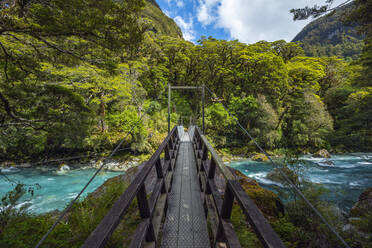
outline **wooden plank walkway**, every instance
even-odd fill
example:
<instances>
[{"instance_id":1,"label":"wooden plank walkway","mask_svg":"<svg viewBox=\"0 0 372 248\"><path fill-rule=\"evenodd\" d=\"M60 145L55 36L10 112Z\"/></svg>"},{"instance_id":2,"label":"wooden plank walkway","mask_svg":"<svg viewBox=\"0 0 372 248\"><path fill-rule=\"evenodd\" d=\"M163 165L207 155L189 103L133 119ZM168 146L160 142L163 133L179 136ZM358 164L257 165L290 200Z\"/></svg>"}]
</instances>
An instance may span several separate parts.
<instances>
[{"instance_id":1,"label":"wooden plank walkway","mask_svg":"<svg viewBox=\"0 0 372 248\"><path fill-rule=\"evenodd\" d=\"M202 201L200 188L197 175L196 163L193 148L189 134L185 132L180 133L181 141L178 155L175 166L175 172L172 184L172 189L168 196L168 208L163 230L163 234L161 247L166 248L170 247L175 248L184 248L188 247L205 248L210 247L210 244L205 214Z\"/></svg>"}]
</instances>

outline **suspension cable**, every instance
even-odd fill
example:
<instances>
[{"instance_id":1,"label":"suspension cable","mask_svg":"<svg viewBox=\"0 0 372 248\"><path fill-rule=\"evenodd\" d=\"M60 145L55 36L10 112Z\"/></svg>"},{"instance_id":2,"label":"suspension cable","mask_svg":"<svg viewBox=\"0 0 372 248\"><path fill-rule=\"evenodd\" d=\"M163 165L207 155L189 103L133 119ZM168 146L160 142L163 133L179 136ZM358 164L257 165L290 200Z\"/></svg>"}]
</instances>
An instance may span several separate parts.
<instances>
[{"instance_id":1,"label":"suspension cable","mask_svg":"<svg viewBox=\"0 0 372 248\"><path fill-rule=\"evenodd\" d=\"M150 107L148 107L145 112L143 112L138 121L134 124L130 130L126 135L115 148L107 157L103 159L102 164L96 171L79 193L69 204L67 208L64 209L64 210L58 218L50 228L40 240L35 247L35 248L39 248L41 245L50 234L55 228L67 213L69 212L73 205L78 199L98 174L104 167L106 165L106 161L112 157L119 149L126 139L140 123L145 115L147 114L150 109ZM158 96L156 100L158 100L163 93L164 89Z\"/></svg>"},{"instance_id":2,"label":"suspension cable","mask_svg":"<svg viewBox=\"0 0 372 248\"><path fill-rule=\"evenodd\" d=\"M221 104L228 114L235 120L237 124L249 138L253 141L256 146L269 160L274 167L278 169L279 172L283 177L290 185L294 190L305 202L315 213L321 220L331 231L339 240L346 248L350 248L350 247L339 234L328 222L322 215L315 207L306 197L301 191L289 178L282 170L282 167L274 162L270 155L263 149L249 132L242 126L237 117L236 117L229 111L225 105L221 103ZM205 86L206 88L212 96L218 96L212 92L207 86Z\"/></svg>"}]
</instances>

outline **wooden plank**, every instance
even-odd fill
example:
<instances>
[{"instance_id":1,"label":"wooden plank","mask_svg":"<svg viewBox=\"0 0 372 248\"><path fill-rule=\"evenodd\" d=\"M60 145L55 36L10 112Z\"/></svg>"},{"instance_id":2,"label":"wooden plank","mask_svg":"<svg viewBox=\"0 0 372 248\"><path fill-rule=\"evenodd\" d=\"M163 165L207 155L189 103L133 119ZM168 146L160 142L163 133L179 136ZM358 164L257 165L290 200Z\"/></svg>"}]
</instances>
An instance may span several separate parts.
<instances>
[{"instance_id":1,"label":"wooden plank","mask_svg":"<svg viewBox=\"0 0 372 248\"><path fill-rule=\"evenodd\" d=\"M141 186L146 178L152 167L151 164L146 164L141 171L132 182L125 191L115 203L100 223L84 243L82 247L85 248L100 247L104 247L104 246L114 230L120 222L129 207L130 204L139 191Z\"/></svg>"},{"instance_id":2,"label":"wooden plank","mask_svg":"<svg viewBox=\"0 0 372 248\"><path fill-rule=\"evenodd\" d=\"M151 242L156 241L156 237L154 233L153 226L151 220L151 214L147 198L147 194L145 189L145 185L142 185L142 186L137 194L137 200L138 206L140 213L141 218L144 219L150 219L149 228L148 226L146 237L146 241Z\"/></svg>"},{"instance_id":3,"label":"wooden plank","mask_svg":"<svg viewBox=\"0 0 372 248\"><path fill-rule=\"evenodd\" d=\"M212 231L213 237L216 237L217 233L218 223L219 223L218 219L217 212L212 195L205 195L205 203L207 207L208 213L208 217L211 225L210 226Z\"/></svg>"},{"instance_id":4,"label":"wooden plank","mask_svg":"<svg viewBox=\"0 0 372 248\"><path fill-rule=\"evenodd\" d=\"M173 173L171 170L165 177L165 182L166 188L168 189L168 193L171 189L171 183L173 175Z\"/></svg>"},{"instance_id":5,"label":"wooden plank","mask_svg":"<svg viewBox=\"0 0 372 248\"><path fill-rule=\"evenodd\" d=\"M198 172L199 178L200 188L202 192L205 192L207 185L206 178L204 174L205 173L200 171L199 174Z\"/></svg>"},{"instance_id":6,"label":"wooden plank","mask_svg":"<svg viewBox=\"0 0 372 248\"><path fill-rule=\"evenodd\" d=\"M165 248L190 247L210 247L207 226L200 188L198 184L198 179L195 156L193 150L192 144L189 142L181 142L179 155L177 159L173 182L172 183L172 191L168 196L168 209L166 215L166 219L163 228L163 235L161 247Z\"/></svg>"},{"instance_id":7,"label":"wooden plank","mask_svg":"<svg viewBox=\"0 0 372 248\"><path fill-rule=\"evenodd\" d=\"M145 239L148 228L150 224L150 219L148 218L142 221L137 228L133 239L132 240L130 245L129 248L141 248L143 247L145 243Z\"/></svg>"},{"instance_id":8,"label":"wooden plank","mask_svg":"<svg viewBox=\"0 0 372 248\"><path fill-rule=\"evenodd\" d=\"M208 168L206 168L206 172L208 172L208 177L209 179L213 179L215 176L216 168L216 164L214 160L212 159L209 164Z\"/></svg>"},{"instance_id":9,"label":"wooden plank","mask_svg":"<svg viewBox=\"0 0 372 248\"><path fill-rule=\"evenodd\" d=\"M209 167L211 162L210 160L202 160L201 167L201 171L206 172L210 171L209 170Z\"/></svg>"},{"instance_id":10,"label":"wooden plank","mask_svg":"<svg viewBox=\"0 0 372 248\"><path fill-rule=\"evenodd\" d=\"M149 200L149 208L151 215L155 209L157 201L161 193L161 191L164 181L164 179L158 179L156 183L155 184L154 188Z\"/></svg>"},{"instance_id":11,"label":"wooden plank","mask_svg":"<svg viewBox=\"0 0 372 248\"><path fill-rule=\"evenodd\" d=\"M163 174L166 174L166 171L171 171L172 169L171 164L171 160L164 160L163 165Z\"/></svg>"},{"instance_id":12,"label":"wooden plank","mask_svg":"<svg viewBox=\"0 0 372 248\"><path fill-rule=\"evenodd\" d=\"M226 180L231 180L235 179L235 177L231 172L225 165L214 149L204 135L201 135L201 138L209 151L211 154L212 158L218 167L222 174Z\"/></svg>"},{"instance_id":13,"label":"wooden plank","mask_svg":"<svg viewBox=\"0 0 372 248\"><path fill-rule=\"evenodd\" d=\"M218 215L219 217L221 214L221 213L223 202L222 198L219 191L218 190L215 184L214 179L208 179L208 183L207 187L210 191L213 197L214 203L216 207Z\"/></svg>"},{"instance_id":14,"label":"wooden plank","mask_svg":"<svg viewBox=\"0 0 372 248\"><path fill-rule=\"evenodd\" d=\"M156 160L155 166L158 178L163 178L164 176L163 168L162 163L159 157L157 161Z\"/></svg>"},{"instance_id":15,"label":"wooden plank","mask_svg":"<svg viewBox=\"0 0 372 248\"><path fill-rule=\"evenodd\" d=\"M241 246L237 236L234 230L232 223L227 219L221 219L221 226L223 230L226 243L228 248L240 248Z\"/></svg>"},{"instance_id":16,"label":"wooden plank","mask_svg":"<svg viewBox=\"0 0 372 248\"><path fill-rule=\"evenodd\" d=\"M224 195L223 203L222 208L220 213L220 217L224 219L230 219L232 211L232 209L234 201L234 195L230 188L228 184L226 184Z\"/></svg>"},{"instance_id":17,"label":"wooden plank","mask_svg":"<svg viewBox=\"0 0 372 248\"><path fill-rule=\"evenodd\" d=\"M255 204L246 193L238 181L234 180L228 180L228 186L235 196L235 197L242 209L244 214L246 215L248 221L254 230L264 247L269 248L283 248L285 247L283 243L267 221L262 214L258 208Z\"/></svg>"},{"instance_id":18,"label":"wooden plank","mask_svg":"<svg viewBox=\"0 0 372 248\"><path fill-rule=\"evenodd\" d=\"M160 231L161 223L165 214L166 205L167 201L167 194L161 194L158 199L155 209L153 213L152 221L154 230L155 236L158 237Z\"/></svg>"}]
</instances>

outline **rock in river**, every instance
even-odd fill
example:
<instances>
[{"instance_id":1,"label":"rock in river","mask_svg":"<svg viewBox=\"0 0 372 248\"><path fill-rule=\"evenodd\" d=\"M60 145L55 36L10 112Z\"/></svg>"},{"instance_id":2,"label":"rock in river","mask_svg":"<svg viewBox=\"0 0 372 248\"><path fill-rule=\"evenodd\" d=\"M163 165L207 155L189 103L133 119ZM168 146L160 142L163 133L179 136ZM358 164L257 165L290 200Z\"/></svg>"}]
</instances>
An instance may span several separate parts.
<instances>
[{"instance_id":1,"label":"rock in river","mask_svg":"<svg viewBox=\"0 0 372 248\"><path fill-rule=\"evenodd\" d=\"M331 156L329 152L325 149L322 149L312 155L312 157L317 158L331 158Z\"/></svg>"},{"instance_id":2,"label":"rock in river","mask_svg":"<svg viewBox=\"0 0 372 248\"><path fill-rule=\"evenodd\" d=\"M259 153L254 155L250 158L254 161L263 162L265 162L269 160L267 156L265 154Z\"/></svg>"}]
</instances>

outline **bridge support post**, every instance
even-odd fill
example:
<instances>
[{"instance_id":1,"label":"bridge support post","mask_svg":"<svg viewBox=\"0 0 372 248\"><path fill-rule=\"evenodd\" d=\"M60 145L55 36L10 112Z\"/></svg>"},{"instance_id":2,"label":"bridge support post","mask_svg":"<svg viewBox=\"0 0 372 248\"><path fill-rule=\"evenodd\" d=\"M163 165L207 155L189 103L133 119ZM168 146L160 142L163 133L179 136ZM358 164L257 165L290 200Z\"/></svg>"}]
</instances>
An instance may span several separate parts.
<instances>
[{"instance_id":1,"label":"bridge support post","mask_svg":"<svg viewBox=\"0 0 372 248\"><path fill-rule=\"evenodd\" d=\"M205 84L203 84L202 89L202 129L204 135L205 133L205 115L204 111L205 105Z\"/></svg>"},{"instance_id":2,"label":"bridge support post","mask_svg":"<svg viewBox=\"0 0 372 248\"><path fill-rule=\"evenodd\" d=\"M168 135L170 132L170 111L171 105L170 107L171 103L171 85L172 84L168 83Z\"/></svg>"}]
</instances>

